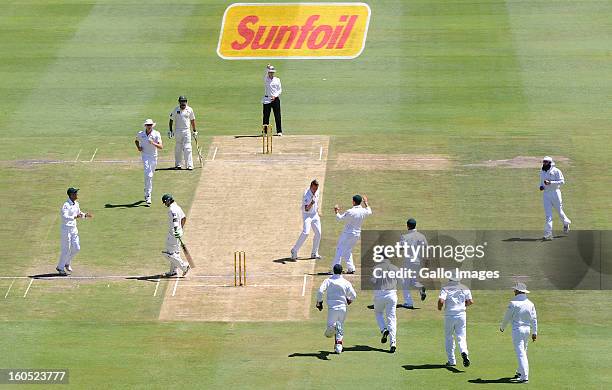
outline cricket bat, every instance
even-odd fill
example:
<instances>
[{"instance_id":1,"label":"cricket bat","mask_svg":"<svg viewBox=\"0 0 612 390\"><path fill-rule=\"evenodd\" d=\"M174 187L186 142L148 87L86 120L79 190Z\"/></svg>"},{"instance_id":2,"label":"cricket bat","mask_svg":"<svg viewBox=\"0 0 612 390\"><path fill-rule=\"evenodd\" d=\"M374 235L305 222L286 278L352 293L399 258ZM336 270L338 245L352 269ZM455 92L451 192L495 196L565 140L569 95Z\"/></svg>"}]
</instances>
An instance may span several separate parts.
<instances>
[{"instance_id":1,"label":"cricket bat","mask_svg":"<svg viewBox=\"0 0 612 390\"><path fill-rule=\"evenodd\" d=\"M196 146L196 149L198 153L198 156L200 163L201 168L203 168L203 158L201 152L201 150L198 145L198 141L197 138L194 138Z\"/></svg>"},{"instance_id":2,"label":"cricket bat","mask_svg":"<svg viewBox=\"0 0 612 390\"><path fill-rule=\"evenodd\" d=\"M182 249L189 264L191 269L195 268L195 264L191 255L187 247L182 240L182 239L179 238L179 241Z\"/></svg>"}]
</instances>

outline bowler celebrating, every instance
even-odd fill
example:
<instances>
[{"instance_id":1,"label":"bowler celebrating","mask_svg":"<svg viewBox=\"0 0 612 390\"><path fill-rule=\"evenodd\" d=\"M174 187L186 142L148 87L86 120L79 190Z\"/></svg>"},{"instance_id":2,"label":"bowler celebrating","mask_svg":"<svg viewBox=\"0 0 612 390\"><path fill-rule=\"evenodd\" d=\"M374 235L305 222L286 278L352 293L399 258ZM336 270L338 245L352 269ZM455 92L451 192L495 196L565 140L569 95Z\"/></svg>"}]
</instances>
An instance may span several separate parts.
<instances>
[{"instance_id":1,"label":"bowler celebrating","mask_svg":"<svg viewBox=\"0 0 612 390\"><path fill-rule=\"evenodd\" d=\"M303 222L303 230L294 246L291 250L291 260L297 260L299 250L307 238L312 227L314 233L313 244L311 254L311 258L317 259L321 258L318 252L321 239L321 222L318 210L319 206L320 192L318 191L319 185L318 181L316 179L311 182L309 187L304 194L301 207Z\"/></svg>"}]
</instances>

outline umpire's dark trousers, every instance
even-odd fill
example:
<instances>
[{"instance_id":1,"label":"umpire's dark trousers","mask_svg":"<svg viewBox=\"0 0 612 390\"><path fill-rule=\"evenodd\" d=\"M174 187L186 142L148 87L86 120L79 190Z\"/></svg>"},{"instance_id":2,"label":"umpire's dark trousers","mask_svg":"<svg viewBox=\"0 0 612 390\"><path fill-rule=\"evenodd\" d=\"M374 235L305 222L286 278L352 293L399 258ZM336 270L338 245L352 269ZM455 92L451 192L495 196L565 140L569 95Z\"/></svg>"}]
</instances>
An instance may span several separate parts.
<instances>
[{"instance_id":1,"label":"umpire's dark trousers","mask_svg":"<svg viewBox=\"0 0 612 390\"><path fill-rule=\"evenodd\" d=\"M281 105L280 100L277 96L271 103L267 104L263 104L263 125L268 125L269 123L271 110L273 111L277 133L282 133L281 112Z\"/></svg>"}]
</instances>

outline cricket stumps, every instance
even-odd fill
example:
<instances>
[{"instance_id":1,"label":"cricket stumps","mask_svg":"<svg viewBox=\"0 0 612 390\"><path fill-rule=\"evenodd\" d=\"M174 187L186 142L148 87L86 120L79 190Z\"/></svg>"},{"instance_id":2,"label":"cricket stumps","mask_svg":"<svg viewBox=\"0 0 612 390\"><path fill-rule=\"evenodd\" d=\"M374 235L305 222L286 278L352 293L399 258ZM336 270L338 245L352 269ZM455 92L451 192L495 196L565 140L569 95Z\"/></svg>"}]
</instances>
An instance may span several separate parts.
<instances>
[{"instance_id":1,"label":"cricket stumps","mask_svg":"<svg viewBox=\"0 0 612 390\"><path fill-rule=\"evenodd\" d=\"M246 286L247 281L246 276L246 252L242 251L234 251L234 286Z\"/></svg>"},{"instance_id":2,"label":"cricket stumps","mask_svg":"<svg viewBox=\"0 0 612 390\"><path fill-rule=\"evenodd\" d=\"M273 141L272 126L272 125L267 124L269 125L263 125L262 128L262 150L263 154L271 154L272 152Z\"/></svg>"}]
</instances>

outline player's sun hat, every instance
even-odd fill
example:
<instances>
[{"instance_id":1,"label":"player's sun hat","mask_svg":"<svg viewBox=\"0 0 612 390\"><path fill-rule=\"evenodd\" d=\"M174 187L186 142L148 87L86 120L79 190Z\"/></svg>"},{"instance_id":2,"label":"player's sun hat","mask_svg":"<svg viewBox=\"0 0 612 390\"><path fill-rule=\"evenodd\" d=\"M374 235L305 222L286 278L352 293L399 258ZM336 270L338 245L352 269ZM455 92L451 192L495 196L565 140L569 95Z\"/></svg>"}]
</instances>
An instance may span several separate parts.
<instances>
[{"instance_id":1,"label":"player's sun hat","mask_svg":"<svg viewBox=\"0 0 612 390\"><path fill-rule=\"evenodd\" d=\"M276 71L275 67L274 66L270 66L267 68L268 73L275 73Z\"/></svg>"},{"instance_id":2,"label":"player's sun hat","mask_svg":"<svg viewBox=\"0 0 612 390\"><path fill-rule=\"evenodd\" d=\"M517 282L512 288L517 291L524 293L530 293L529 289L528 291L526 285L526 284L521 282Z\"/></svg>"},{"instance_id":3,"label":"player's sun hat","mask_svg":"<svg viewBox=\"0 0 612 390\"><path fill-rule=\"evenodd\" d=\"M143 124L144 126L151 125L154 127L156 126L156 124L153 120L149 118L148 120L147 118Z\"/></svg>"}]
</instances>

